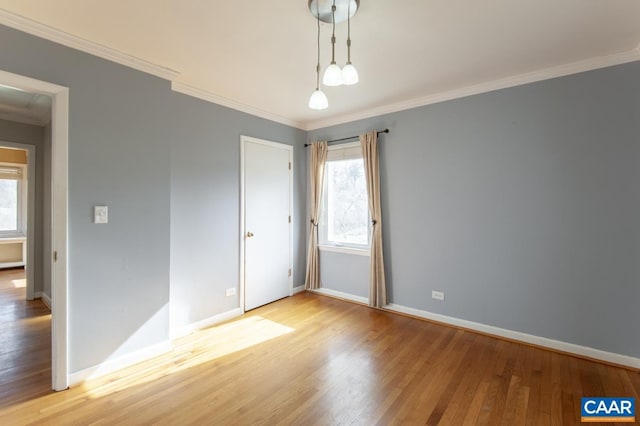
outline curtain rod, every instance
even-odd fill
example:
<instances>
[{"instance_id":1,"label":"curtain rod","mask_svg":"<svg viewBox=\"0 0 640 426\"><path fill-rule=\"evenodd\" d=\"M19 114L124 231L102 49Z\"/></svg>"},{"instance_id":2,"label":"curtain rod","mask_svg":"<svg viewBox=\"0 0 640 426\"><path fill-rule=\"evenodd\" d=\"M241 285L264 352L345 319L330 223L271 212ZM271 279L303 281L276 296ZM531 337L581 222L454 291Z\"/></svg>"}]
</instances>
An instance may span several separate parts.
<instances>
[{"instance_id":1,"label":"curtain rod","mask_svg":"<svg viewBox=\"0 0 640 426\"><path fill-rule=\"evenodd\" d=\"M331 143L340 142L352 139L359 138L359 136L350 136L352 137L348 137L337 139L327 141L327 143ZM378 136L379 135L382 133L389 133L389 129L388 128L377 132ZM303 146L307 147L311 145L312 144L306 144Z\"/></svg>"}]
</instances>

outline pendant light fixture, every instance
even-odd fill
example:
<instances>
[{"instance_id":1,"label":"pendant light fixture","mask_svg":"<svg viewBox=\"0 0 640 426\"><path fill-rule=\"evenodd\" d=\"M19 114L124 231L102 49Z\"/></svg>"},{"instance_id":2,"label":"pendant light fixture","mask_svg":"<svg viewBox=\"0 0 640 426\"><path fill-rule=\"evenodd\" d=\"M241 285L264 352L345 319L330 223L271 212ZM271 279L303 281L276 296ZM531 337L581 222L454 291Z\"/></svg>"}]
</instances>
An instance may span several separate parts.
<instances>
[{"instance_id":1,"label":"pendant light fixture","mask_svg":"<svg viewBox=\"0 0 640 426\"><path fill-rule=\"evenodd\" d=\"M342 71L336 63L335 58L335 45L336 41L335 34L335 15L336 9L335 0L334 0L332 6L332 20L333 28L331 41L332 47L332 59L330 64L325 71L323 79L323 84L326 86L338 86L342 85Z\"/></svg>"},{"instance_id":2,"label":"pendant light fixture","mask_svg":"<svg viewBox=\"0 0 640 426\"><path fill-rule=\"evenodd\" d=\"M316 89L312 94L309 100L309 108L318 110L322 110L328 108L328 101L326 96L320 89L319 81L321 68L320 65L320 21L332 24L332 28L331 47L332 51L331 62L325 71L323 78L323 84L326 86L339 86L343 84L350 85L358 83L359 79L358 73L351 61L351 57L350 18L358 11L360 4L360 0L308 0L309 10L317 22L317 44ZM336 64L335 57L335 45L336 41L335 30L336 23L340 23L346 21L348 24L347 53L347 60L346 65L342 69Z\"/></svg>"},{"instance_id":3,"label":"pendant light fixture","mask_svg":"<svg viewBox=\"0 0 640 426\"><path fill-rule=\"evenodd\" d=\"M353 85L359 83L359 77L356 68L352 65L350 53L351 51L350 24L350 18L351 14L350 11L351 3L349 3L347 17L348 27L347 50L347 63L343 68L341 72L342 82L345 85Z\"/></svg>"},{"instance_id":4,"label":"pendant light fixture","mask_svg":"<svg viewBox=\"0 0 640 426\"><path fill-rule=\"evenodd\" d=\"M309 100L309 108L317 110L325 110L328 106L328 100L325 94L319 89L320 71L321 70L320 63L320 18L319 9L316 9L317 25L317 55L316 78L316 90L312 94Z\"/></svg>"}]
</instances>

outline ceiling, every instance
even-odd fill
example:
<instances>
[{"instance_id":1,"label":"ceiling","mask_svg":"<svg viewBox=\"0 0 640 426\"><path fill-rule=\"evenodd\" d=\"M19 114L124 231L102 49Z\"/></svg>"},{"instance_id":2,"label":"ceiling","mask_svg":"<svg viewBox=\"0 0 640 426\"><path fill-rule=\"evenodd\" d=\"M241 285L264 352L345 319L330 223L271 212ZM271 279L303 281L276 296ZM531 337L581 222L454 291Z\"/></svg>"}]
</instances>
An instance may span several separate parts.
<instances>
[{"instance_id":1,"label":"ceiling","mask_svg":"<svg viewBox=\"0 0 640 426\"><path fill-rule=\"evenodd\" d=\"M45 95L27 92L12 87L0 85L0 119L38 125L44 125L51 121L51 98Z\"/></svg>"},{"instance_id":2,"label":"ceiling","mask_svg":"<svg viewBox=\"0 0 640 426\"><path fill-rule=\"evenodd\" d=\"M175 82L198 90L235 107L307 129L450 98L449 94L468 94L483 86L486 90L501 86L495 81L518 83L517 76L527 75L529 81L606 65L640 59L640 0L541 0L529 1L495 0L474 1L464 0L361 0L360 9L352 21L352 61L359 71L360 83L354 86L323 88L329 99L329 109L315 112L307 107L309 96L315 88L316 22L308 10L306 0L253 1L189 0L56 0L0 0L0 8L78 37L178 72ZM336 61L342 66L346 59L346 23L337 24ZM324 70L330 61L330 24L322 24L321 63Z\"/></svg>"}]
</instances>

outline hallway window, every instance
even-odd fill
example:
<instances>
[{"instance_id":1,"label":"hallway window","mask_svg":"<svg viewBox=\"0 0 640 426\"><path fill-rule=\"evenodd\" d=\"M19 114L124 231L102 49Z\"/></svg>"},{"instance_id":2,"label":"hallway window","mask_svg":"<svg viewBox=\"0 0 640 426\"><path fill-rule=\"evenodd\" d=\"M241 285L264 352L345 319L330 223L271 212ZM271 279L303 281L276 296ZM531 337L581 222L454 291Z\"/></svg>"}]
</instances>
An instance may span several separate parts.
<instances>
[{"instance_id":1,"label":"hallway window","mask_svg":"<svg viewBox=\"0 0 640 426\"><path fill-rule=\"evenodd\" d=\"M24 234L23 224L24 188L26 186L23 181L24 172L22 167L6 166L0 165L0 234L11 235Z\"/></svg>"}]
</instances>

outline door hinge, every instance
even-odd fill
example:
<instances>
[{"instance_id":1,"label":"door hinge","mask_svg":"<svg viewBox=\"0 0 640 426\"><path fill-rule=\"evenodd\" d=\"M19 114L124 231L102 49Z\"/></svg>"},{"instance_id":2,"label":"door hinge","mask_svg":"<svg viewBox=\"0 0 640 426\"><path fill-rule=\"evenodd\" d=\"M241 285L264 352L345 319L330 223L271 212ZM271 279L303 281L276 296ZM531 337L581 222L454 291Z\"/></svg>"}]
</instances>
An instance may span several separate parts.
<instances>
[{"instance_id":1,"label":"door hinge","mask_svg":"<svg viewBox=\"0 0 640 426\"><path fill-rule=\"evenodd\" d=\"M292 276L292 272L291 268L289 268L288 273L288 277L291 277Z\"/></svg>"},{"instance_id":2,"label":"door hinge","mask_svg":"<svg viewBox=\"0 0 640 426\"><path fill-rule=\"evenodd\" d=\"M292 168L292 164L290 161L288 164L288 169L291 170Z\"/></svg>"},{"instance_id":3,"label":"door hinge","mask_svg":"<svg viewBox=\"0 0 640 426\"><path fill-rule=\"evenodd\" d=\"M58 254L57 251L54 251L53 254L53 261L56 262L57 262L58 258Z\"/></svg>"},{"instance_id":4,"label":"door hinge","mask_svg":"<svg viewBox=\"0 0 640 426\"><path fill-rule=\"evenodd\" d=\"M288 219L288 223L291 223L291 217L289 214Z\"/></svg>"}]
</instances>

